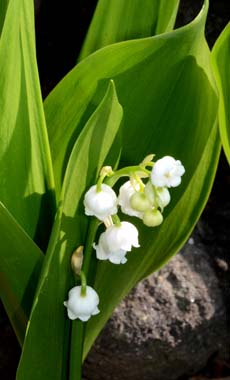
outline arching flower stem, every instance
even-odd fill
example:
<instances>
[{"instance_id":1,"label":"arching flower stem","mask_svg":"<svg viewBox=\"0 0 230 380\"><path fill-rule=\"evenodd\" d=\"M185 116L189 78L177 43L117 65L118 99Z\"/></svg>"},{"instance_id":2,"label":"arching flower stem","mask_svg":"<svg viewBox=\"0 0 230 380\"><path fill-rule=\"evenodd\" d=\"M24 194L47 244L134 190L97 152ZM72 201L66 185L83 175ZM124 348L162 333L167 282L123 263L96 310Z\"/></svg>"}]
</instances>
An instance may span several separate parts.
<instances>
[{"instance_id":1,"label":"arching flower stem","mask_svg":"<svg viewBox=\"0 0 230 380\"><path fill-rule=\"evenodd\" d=\"M106 166L101 169L100 176L97 183L97 192L100 192L101 190L101 186L105 178L114 174L113 169L112 171L112 167L108 166Z\"/></svg>"},{"instance_id":2,"label":"arching flower stem","mask_svg":"<svg viewBox=\"0 0 230 380\"><path fill-rule=\"evenodd\" d=\"M132 175L131 179L133 178L135 181L139 186L139 191L142 192L144 191L145 186L141 179L136 173L136 172ZM131 182L132 184L132 181Z\"/></svg>"},{"instance_id":3,"label":"arching flower stem","mask_svg":"<svg viewBox=\"0 0 230 380\"><path fill-rule=\"evenodd\" d=\"M81 282L81 296L84 297L86 296L87 284L86 277L83 271L80 272Z\"/></svg>"},{"instance_id":4,"label":"arching flower stem","mask_svg":"<svg viewBox=\"0 0 230 380\"><path fill-rule=\"evenodd\" d=\"M118 180L122 177L130 177L134 175L138 176L140 178L148 178L151 172L144 167L140 165L136 165L138 166L129 166L118 170L113 173L106 178L105 183L112 187L113 187Z\"/></svg>"}]
</instances>

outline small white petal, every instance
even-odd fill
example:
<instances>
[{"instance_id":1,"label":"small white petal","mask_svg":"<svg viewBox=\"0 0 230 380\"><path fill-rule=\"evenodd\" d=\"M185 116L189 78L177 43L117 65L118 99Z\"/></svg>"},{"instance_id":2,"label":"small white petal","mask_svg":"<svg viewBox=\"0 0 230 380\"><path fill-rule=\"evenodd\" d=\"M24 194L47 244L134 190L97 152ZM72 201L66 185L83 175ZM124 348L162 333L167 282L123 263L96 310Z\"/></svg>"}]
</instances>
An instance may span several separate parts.
<instances>
[{"instance_id":1,"label":"small white petal","mask_svg":"<svg viewBox=\"0 0 230 380\"><path fill-rule=\"evenodd\" d=\"M93 310L92 315L96 315L100 313L100 311L97 306L94 311Z\"/></svg>"},{"instance_id":2,"label":"small white petal","mask_svg":"<svg viewBox=\"0 0 230 380\"><path fill-rule=\"evenodd\" d=\"M162 209L167 206L170 202L171 199L170 194L167 188L166 187L162 187L160 188L156 188L157 202L158 203L157 207L160 207Z\"/></svg>"},{"instance_id":3,"label":"small white petal","mask_svg":"<svg viewBox=\"0 0 230 380\"><path fill-rule=\"evenodd\" d=\"M105 232L101 233L101 235L100 235L98 244L97 246L94 242L93 247L96 251L96 257L100 260L109 260L109 257L111 253L111 247L109 243L108 242L107 234L106 233L109 228L113 226L109 226L106 230Z\"/></svg>"},{"instance_id":4,"label":"small white petal","mask_svg":"<svg viewBox=\"0 0 230 380\"><path fill-rule=\"evenodd\" d=\"M97 186L95 185L90 188L85 195L84 200L85 214L89 216L94 216L102 221L112 215L117 214L117 199L116 194L111 187L102 183L100 192L97 191Z\"/></svg>"},{"instance_id":5,"label":"small white petal","mask_svg":"<svg viewBox=\"0 0 230 380\"><path fill-rule=\"evenodd\" d=\"M185 173L185 169L180 160L178 160L176 161L177 165L177 175L181 176Z\"/></svg>"},{"instance_id":6,"label":"small white petal","mask_svg":"<svg viewBox=\"0 0 230 380\"><path fill-rule=\"evenodd\" d=\"M170 182L170 186L167 187L176 187L180 185L181 183L181 177L177 176L174 176L176 177L171 178Z\"/></svg>"},{"instance_id":7,"label":"small white petal","mask_svg":"<svg viewBox=\"0 0 230 380\"><path fill-rule=\"evenodd\" d=\"M106 241L107 245L113 247L113 251L117 251L121 249L125 251L131 251L132 247L132 246L137 247L139 247L138 238L138 231L134 225L128 222L121 222L120 226L115 225L110 227L105 231L106 237Z\"/></svg>"},{"instance_id":8,"label":"small white petal","mask_svg":"<svg viewBox=\"0 0 230 380\"><path fill-rule=\"evenodd\" d=\"M72 320L78 319L77 318L77 317L71 310L67 309L68 318Z\"/></svg>"},{"instance_id":9,"label":"small white petal","mask_svg":"<svg viewBox=\"0 0 230 380\"><path fill-rule=\"evenodd\" d=\"M109 261L114 264L118 264L125 263L127 260L125 256L127 252L123 250L117 250L119 251L111 252L109 255Z\"/></svg>"},{"instance_id":10,"label":"small white petal","mask_svg":"<svg viewBox=\"0 0 230 380\"><path fill-rule=\"evenodd\" d=\"M79 319L84 322L88 321L91 315L87 315L89 316L78 316Z\"/></svg>"},{"instance_id":11,"label":"small white petal","mask_svg":"<svg viewBox=\"0 0 230 380\"><path fill-rule=\"evenodd\" d=\"M173 157L169 156L165 156L157 161L156 162L152 170L151 175L151 180L153 185L157 187L174 187L178 186L181 182L181 177L185 172L185 170L183 166L179 160L175 160Z\"/></svg>"},{"instance_id":12,"label":"small white petal","mask_svg":"<svg viewBox=\"0 0 230 380\"><path fill-rule=\"evenodd\" d=\"M130 199L135 192L136 192L133 185L132 185L130 181L127 181L120 187L118 199L118 203L121 207L122 212L130 216L134 216L139 218L142 219L143 213L135 210L132 207L130 203ZM138 192L140 186L136 183L135 182L135 187Z\"/></svg>"},{"instance_id":13,"label":"small white petal","mask_svg":"<svg viewBox=\"0 0 230 380\"><path fill-rule=\"evenodd\" d=\"M86 295L84 296L81 295L81 286L76 286L70 290L68 296L68 301L64 301L64 306L67 307L67 311L68 317L72 320L77 319L77 318L83 321L87 321L90 317L92 315L94 315L94 313L98 313L98 309L99 299L98 295L95 291L94 289L89 286L86 287Z\"/></svg>"},{"instance_id":14,"label":"small white petal","mask_svg":"<svg viewBox=\"0 0 230 380\"><path fill-rule=\"evenodd\" d=\"M113 225L106 229L106 231L101 234L99 239L98 246L94 242L93 246L96 251L96 255L98 259L103 260L108 260L113 263L118 264L125 263L127 260L125 256L128 251L131 251L132 247L139 247L138 236L138 231L135 226L128 222L121 222L121 225Z\"/></svg>"}]
</instances>

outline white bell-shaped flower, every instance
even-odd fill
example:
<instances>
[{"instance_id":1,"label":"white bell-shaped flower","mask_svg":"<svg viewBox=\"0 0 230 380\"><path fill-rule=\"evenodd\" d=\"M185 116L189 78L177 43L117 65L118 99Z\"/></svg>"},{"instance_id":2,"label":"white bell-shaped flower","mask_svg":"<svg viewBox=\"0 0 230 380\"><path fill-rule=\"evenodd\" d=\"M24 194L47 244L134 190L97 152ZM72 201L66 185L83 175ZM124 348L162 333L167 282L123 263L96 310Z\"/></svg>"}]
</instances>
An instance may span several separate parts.
<instances>
[{"instance_id":1,"label":"white bell-shaped flower","mask_svg":"<svg viewBox=\"0 0 230 380\"><path fill-rule=\"evenodd\" d=\"M176 160L170 156L165 156L157 161L153 167L151 174L151 180L153 185L157 187L175 187L181 184L181 176L185 173L185 169L181 162L182 161Z\"/></svg>"},{"instance_id":2,"label":"white bell-shaped flower","mask_svg":"<svg viewBox=\"0 0 230 380\"><path fill-rule=\"evenodd\" d=\"M161 208L161 210L168 205L171 199L169 191L166 187L156 187L152 185L151 181L150 181L146 184L145 189L145 193L151 204L154 208Z\"/></svg>"},{"instance_id":3,"label":"white bell-shaped flower","mask_svg":"<svg viewBox=\"0 0 230 380\"><path fill-rule=\"evenodd\" d=\"M123 221L120 224L116 224L108 228L105 232L106 236L106 240L109 247L113 249L113 251L117 251L121 249L127 251L131 251L132 247L139 247L138 236L138 231L137 229L132 223Z\"/></svg>"},{"instance_id":4,"label":"white bell-shaped flower","mask_svg":"<svg viewBox=\"0 0 230 380\"><path fill-rule=\"evenodd\" d=\"M68 316L72 321L78 318L82 321L87 321L92 315L96 315L100 312L98 308L99 300L98 294L96 292L92 287L86 285L86 294L84 295L81 294L81 286L75 286L69 291L68 296L68 300L64 302L64 306L66 306L67 310Z\"/></svg>"},{"instance_id":5,"label":"white bell-shaped flower","mask_svg":"<svg viewBox=\"0 0 230 380\"><path fill-rule=\"evenodd\" d=\"M94 216L99 220L103 221L110 216L117 213L117 199L116 194L111 187L105 184L101 184L101 191L97 191L97 185L92 186L86 193L84 198L85 214L89 216Z\"/></svg>"},{"instance_id":6,"label":"white bell-shaped flower","mask_svg":"<svg viewBox=\"0 0 230 380\"><path fill-rule=\"evenodd\" d=\"M122 263L123 264L127 261L126 256L127 251L131 251L132 247L139 247L138 236L138 231L134 225L128 222L121 222L121 225L114 225L109 227L106 231L102 233L99 239L98 245L94 244L93 246L95 249L97 258L101 260L108 260L114 264L118 264Z\"/></svg>"},{"instance_id":7,"label":"white bell-shaped flower","mask_svg":"<svg viewBox=\"0 0 230 380\"><path fill-rule=\"evenodd\" d=\"M121 249L116 251L111 251L108 246L106 237L105 232L100 235L99 241L98 244L99 245L93 244L93 246L96 251L96 255L97 259L102 260L109 260L111 263L116 264L123 264L127 262L126 254L127 252L126 251Z\"/></svg>"},{"instance_id":8,"label":"white bell-shaped flower","mask_svg":"<svg viewBox=\"0 0 230 380\"><path fill-rule=\"evenodd\" d=\"M142 219L143 213L136 210L132 208L130 201L131 198L136 192L139 188L136 189L136 191L134 187L129 180L120 187L118 199L118 203L121 207L122 212L127 215L132 216L138 217L138 218Z\"/></svg>"},{"instance_id":9,"label":"white bell-shaped flower","mask_svg":"<svg viewBox=\"0 0 230 380\"><path fill-rule=\"evenodd\" d=\"M162 209L167 206L170 202L171 199L170 194L167 188L166 187L156 188L157 196L158 206Z\"/></svg>"}]
</instances>

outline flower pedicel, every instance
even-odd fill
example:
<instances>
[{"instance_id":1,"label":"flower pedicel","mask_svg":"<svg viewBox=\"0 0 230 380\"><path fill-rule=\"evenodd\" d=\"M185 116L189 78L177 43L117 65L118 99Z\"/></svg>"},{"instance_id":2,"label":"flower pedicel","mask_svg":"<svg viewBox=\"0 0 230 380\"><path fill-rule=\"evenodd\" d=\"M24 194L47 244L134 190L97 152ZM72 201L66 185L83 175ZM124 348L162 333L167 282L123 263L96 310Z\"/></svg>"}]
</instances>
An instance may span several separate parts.
<instances>
[{"instance_id":1,"label":"flower pedicel","mask_svg":"<svg viewBox=\"0 0 230 380\"><path fill-rule=\"evenodd\" d=\"M163 221L163 213L164 209L169 203L171 199L168 188L180 186L181 178L185 171L184 167L181 162L170 156L166 156L153 163L154 155L148 155L140 165L123 168L114 172L111 167L105 166L101 171L97 184L93 185L86 193L84 198L85 214L88 216L92 216L103 222L106 228L99 237L98 244L93 243L93 247L96 251L96 257L100 260L107 260L114 264L125 264L127 261L126 254L131 251L132 247L139 248L138 234L138 230L132 223L125 221L121 221L117 214L119 205L123 214L141 219L146 226L153 227L159 226ZM69 299L63 303L67 308L68 317L71 319L79 319L86 322L91 316L99 313L98 305L99 301L98 293L91 287L86 285L86 280L84 272L79 269L74 273L81 276L81 286L76 286L69 291ZM115 192L112 188L119 179L126 176L129 179L120 187L118 199Z\"/></svg>"}]
</instances>

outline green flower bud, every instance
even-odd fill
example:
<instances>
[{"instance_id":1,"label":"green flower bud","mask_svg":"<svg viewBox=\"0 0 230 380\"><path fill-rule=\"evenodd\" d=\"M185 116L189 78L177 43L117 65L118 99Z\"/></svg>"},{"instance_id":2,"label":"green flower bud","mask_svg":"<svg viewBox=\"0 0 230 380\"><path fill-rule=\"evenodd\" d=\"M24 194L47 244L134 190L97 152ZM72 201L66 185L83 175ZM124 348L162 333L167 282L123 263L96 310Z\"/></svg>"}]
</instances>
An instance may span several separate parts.
<instances>
[{"instance_id":1,"label":"green flower bud","mask_svg":"<svg viewBox=\"0 0 230 380\"><path fill-rule=\"evenodd\" d=\"M155 227L159 225L163 222L163 217L159 210L155 210L157 209L153 210L148 210L144 212L143 217L143 222L146 226L151 227Z\"/></svg>"},{"instance_id":2,"label":"green flower bud","mask_svg":"<svg viewBox=\"0 0 230 380\"><path fill-rule=\"evenodd\" d=\"M131 196L130 203L132 208L138 211L143 212L151 208L151 205L148 199L144 193L136 192Z\"/></svg>"}]
</instances>

